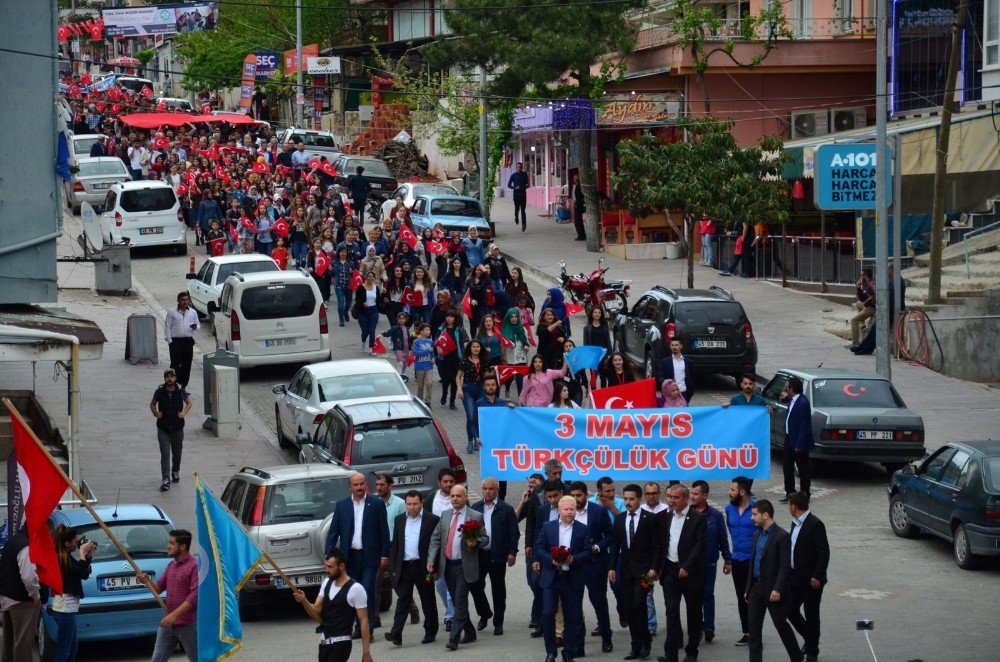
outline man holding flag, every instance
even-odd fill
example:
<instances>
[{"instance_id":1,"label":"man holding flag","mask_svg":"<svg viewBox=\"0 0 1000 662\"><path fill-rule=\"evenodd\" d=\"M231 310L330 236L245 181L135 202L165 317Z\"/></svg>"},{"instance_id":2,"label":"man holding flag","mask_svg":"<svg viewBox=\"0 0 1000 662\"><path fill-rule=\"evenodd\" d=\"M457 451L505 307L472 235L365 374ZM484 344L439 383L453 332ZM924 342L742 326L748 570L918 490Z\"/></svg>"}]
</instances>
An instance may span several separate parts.
<instances>
[{"instance_id":1,"label":"man holding flag","mask_svg":"<svg viewBox=\"0 0 1000 662\"><path fill-rule=\"evenodd\" d=\"M190 662L198 662L197 611L199 591L198 562L190 553L192 535L188 530L179 529L168 532L167 555L173 558L155 584L159 592L166 590L167 612L160 621L152 658L152 662L167 662L180 642ZM143 573L139 573L138 578L143 584L148 583L149 577Z\"/></svg>"}]
</instances>

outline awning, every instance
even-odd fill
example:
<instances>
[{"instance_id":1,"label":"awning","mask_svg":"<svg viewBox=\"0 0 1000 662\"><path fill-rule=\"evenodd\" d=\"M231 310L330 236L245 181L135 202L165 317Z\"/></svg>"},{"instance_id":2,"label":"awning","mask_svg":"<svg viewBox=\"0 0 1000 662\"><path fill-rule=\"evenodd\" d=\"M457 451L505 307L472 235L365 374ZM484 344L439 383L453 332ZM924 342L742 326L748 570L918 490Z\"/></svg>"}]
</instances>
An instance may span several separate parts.
<instances>
[{"instance_id":1,"label":"awning","mask_svg":"<svg viewBox=\"0 0 1000 662\"><path fill-rule=\"evenodd\" d=\"M171 112L163 112L161 113L136 113L125 115L121 117L122 122L129 126L142 129L156 129L162 126L179 127L191 123L201 116L196 116L188 114Z\"/></svg>"},{"instance_id":2,"label":"awning","mask_svg":"<svg viewBox=\"0 0 1000 662\"><path fill-rule=\"evenodd\" d=\"M219 122L223 122L235 125L248 125L258 123L252 118L246 114L234 113L217 113L219 114L192 116L188 116L187 122L194 124Z\"/></svg>"},{"instance_id":3,"label":"awning","mask_svg":"<svg viewBox=\"0 0 1000 662\"><path fill-rule=\"evenodd\" d=\"M5 331L0 338L0 361L52 360L57 361L70 361L70 345L43 338L45 332L77 337L80 343L80 360L97 360L101 358L106 338L100 327L94 322L72 314L64 310L31 305L14 305L0 307L0 325ZM15 333L20 330L25 331L22 337Z\"/></svg>"}]
</instances>

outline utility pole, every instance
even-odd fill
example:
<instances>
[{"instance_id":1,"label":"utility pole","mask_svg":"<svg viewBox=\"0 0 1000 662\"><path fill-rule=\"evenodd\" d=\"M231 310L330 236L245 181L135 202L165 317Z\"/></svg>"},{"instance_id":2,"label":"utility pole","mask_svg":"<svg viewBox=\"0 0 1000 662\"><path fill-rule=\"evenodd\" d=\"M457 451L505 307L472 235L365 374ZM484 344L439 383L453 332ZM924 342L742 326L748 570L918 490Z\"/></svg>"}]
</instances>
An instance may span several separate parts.
<instances>
[{"instance_id":1,"label":"utility pole","mask_svg":"<svg viewBox=\"0 0 1000 662\"><path fill-rule=\"evenodd\" d=\"M296 0L296 53L297 69L296 76L297 80L296 95L296 127L302 127L304 123L304 107L305 99L303 81L302 32L302 4L301 0Z\"/></svg>"},{"instance_id":2,"label":"utility pole","mask_svg":"<svg viewBox=\"0 0 1000 662\"><path fill-rule=\"evenodd\" d=\"M480 117L479 146L480 157L479 162L479 198L488 222L490 218L490 211L486 206L487 177L489 169L489 156L487 136L487 124L488 120L486 94L487 76L485 66L480 66L480 100L479 113ZM490 223L492 229L494 224Z\"/></svg>"},{"instance_id":3,"label":"utility pole","mask_svg":"<svg viewBox=\"0 0 1000 662\"><path fill-rule=\"evenodd\" d=\"M890 318L888 307L888 275L887 271L888 251L888 199L890 162L886 160L887 144L887 23L886 0L876 0L876 28L877 32L876 55L876 149L875 184L876 262L875 266L876 294L876 373L887 379L891 379L889 332Z\"/></svg>"}]
</instances>

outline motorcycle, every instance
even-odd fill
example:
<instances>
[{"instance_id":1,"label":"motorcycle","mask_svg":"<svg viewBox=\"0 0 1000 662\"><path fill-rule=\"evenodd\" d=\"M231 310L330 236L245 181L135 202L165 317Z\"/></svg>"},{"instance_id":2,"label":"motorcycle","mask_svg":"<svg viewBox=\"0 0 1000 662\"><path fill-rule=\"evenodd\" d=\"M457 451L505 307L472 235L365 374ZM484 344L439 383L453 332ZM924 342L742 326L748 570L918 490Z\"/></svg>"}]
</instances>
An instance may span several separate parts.
<instances>
[{"instance_id":1,"label":"motorcycle","mask_svg":"<svg viewBox=\"0 0 1000 662\"><path fill-rule=\"evenodd\" d=\"M565 261L560 262L561 271L560 275L561 287L569 296L570 300L577 303L583 303L588 318L594 306L602 306L606 319L610 323L617 314L627 309L628 305L628 296L631 286L632 280L612 280L606 281L604 277L609 268L602 266L605 258L601 257L597 268L588 275L581 273L574 275L568 275Z\"/></svg>"}]
</instances>

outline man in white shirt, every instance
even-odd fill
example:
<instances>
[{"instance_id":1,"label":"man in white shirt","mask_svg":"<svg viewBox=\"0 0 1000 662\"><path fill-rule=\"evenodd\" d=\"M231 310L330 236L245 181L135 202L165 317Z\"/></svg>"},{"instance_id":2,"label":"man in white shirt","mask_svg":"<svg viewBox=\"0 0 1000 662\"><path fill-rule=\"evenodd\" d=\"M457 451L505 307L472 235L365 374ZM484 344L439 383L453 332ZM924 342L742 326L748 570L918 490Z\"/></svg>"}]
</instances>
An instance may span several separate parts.
<instances>
[{"instance_id":1,"label":"man in white shirt","mask_svg":"<svg viewBox=\"0 0 1000 662\"><path fill-rule=\"evenodd\" d=\"M667 662L677 662L680 649L685 648L685 660L696 660L702 635L702 612L706 566L705 544L707 537L707 521L701 513L691 507L689 503L690 492L686 486L677 484L668 488L668 501L671 508L658 515L661 531L666 532L665 557L660 580L663 588L667 626L663 659ZM683 597L686 609L688 639L684 645L684 632L681 624L680 603Z\"/></svg>"},{"instance_id":2,"label":"man in white shirt","mask_svg":"<svg viewBox=\"0 0 1000 662\"><path fill-rule=\"evenodd\" d=\"M442 468L438 473L438 490L434 493L432 498L428 499L424 506L425 510L439 517L446 510L452 507L450 495L452 487L456 484L456 474L451 468ZM446 583L442 572L436 583L436 589L444 606L444 622L446 631L450 633L453 623L455 609L453 600Z\"/></svg>"},{"instance_id":3,"label":"man in white shirt","mask_svg":"<svg viewBox=\"0 0 1000 662\"><path fill-rule=\"evenodd\" d=\"M686 401L689 405L694 394L694 385L690 361L682 353L683 344L681 340L675 338L670 340L670 354L660 362L656 377L658 388L665 379L673 379Z\"/></svg>"},{"instance_id":4,"label":"man in white shirt","mask_svg":"<svg viewBox=\"0 0 1000 662\"><path fill-rule=\"evenodd\" d=\"M194 333L200 328L200 324L197 312L190 307L190 296L185 290L177 294L177 306L167 311L164 327L165 339L168 344L170 359L170 367L176 371L177 382L186 389L189 381L194 349Z\"/></svg>"},{"instance_id":5,"label":"man in white shirt","mask_svg":"<svg viewBox=\"0 0 1000 662\"><path fill-rule=\"evenodd\" d=\"M656 515L668 509L667 505L660 501L661 489L660 484L653 482L645 483L644 490L644 499L641 509ZM658 625L654 596L655 592L651 591L646 594L647 614L647 624L651 636L655 636L657 631Z\"/></svg>"},{"instance_id":6,"label":"man in white shirt","mask_svg":"<svg viewBox=\"0 0 1000 662\"><path fill-rule=\"evenodd\" d=\"M391 522L390 532L394 531L390 554L390 571L397 595L397 604L391 629L384 637L398 647L402 645L402 632L408 612L414 625L419 621L419 613L413 618L416 606L413 596L414 588L418 593L424 614L424 637L421 644L434 642L439 628L438 612L433 587L425 581L430 539L439 520L438 516L425 511L422 495L416 489L406 493L404 513L399 515Z\"/></svg>"},{"instance_id":7,"label":"man in white shirt","mask_svg":"<svg viewBox=\"0 0 1000 662\"><path fill-rule=\"evenodd\" d=\"M396 517L406 511L405 501L392 493L393 483L393 477L387 474L377 474L375 483L377 496L385 503L390 544L392 543L394 532L394 525ZM382 585L390 570L386 569L379 572L376 578L376 594L382 596ZM414 618L420 618L414 603L411 612ZM380 616L376 615L373 619L378 627L381 623Z\"/></svg>"}]
</instances>

